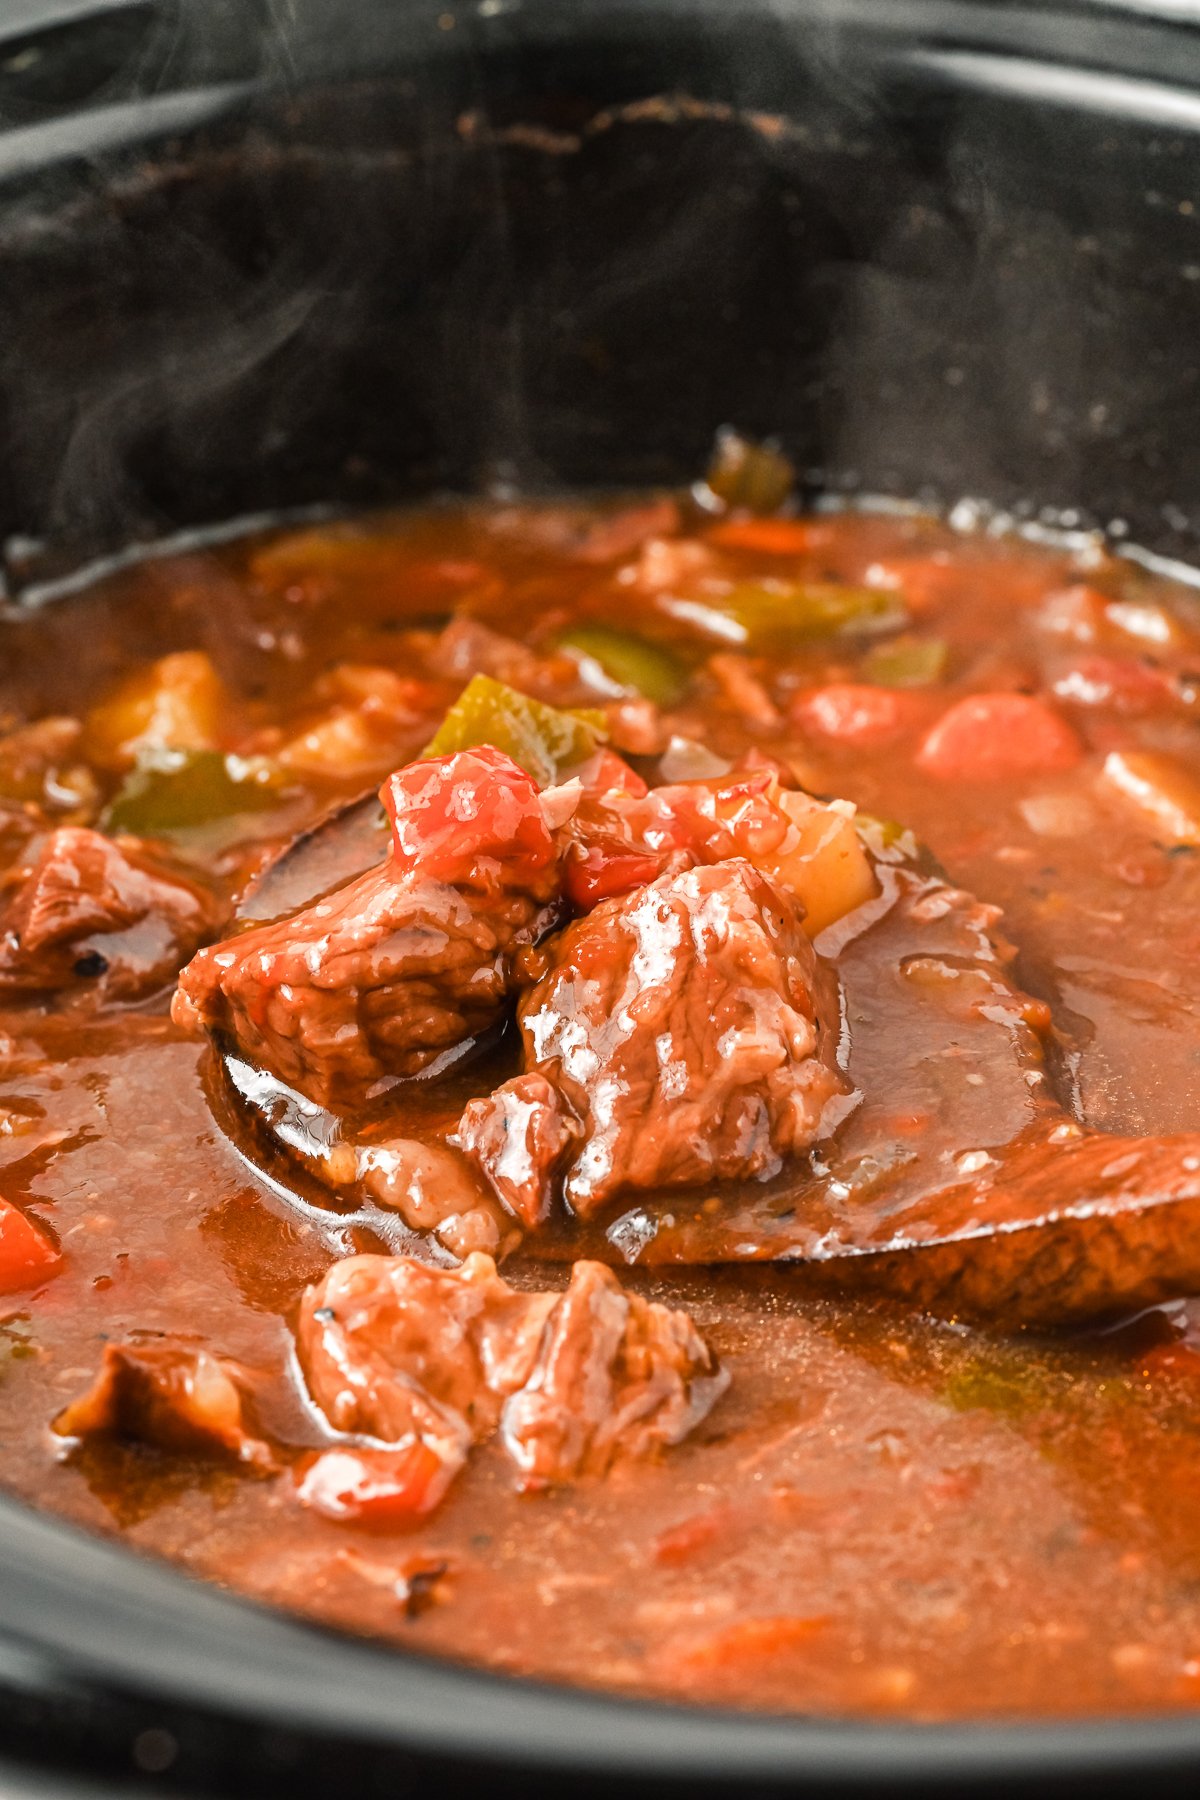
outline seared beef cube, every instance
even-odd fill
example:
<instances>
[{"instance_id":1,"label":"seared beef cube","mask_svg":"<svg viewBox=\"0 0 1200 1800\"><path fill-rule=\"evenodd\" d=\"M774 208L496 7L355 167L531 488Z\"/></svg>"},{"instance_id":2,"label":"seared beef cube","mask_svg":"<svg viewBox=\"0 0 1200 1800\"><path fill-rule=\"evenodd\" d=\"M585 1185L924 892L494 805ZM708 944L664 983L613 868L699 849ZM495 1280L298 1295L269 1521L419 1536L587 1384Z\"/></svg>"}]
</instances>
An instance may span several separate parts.
<instances>
[{"instance_id":1,"label":"seared beef cube","mask_svg":"<svg viewBox=\"0 0 1200 1800\"><path fill-rule=\"evenodd\" d=\"M53 831L0 914L0 996L80 989L104 998L129 999L165 986L217 922L213 897L127 839L118 843L91 829L70 827Z\"/></svg>"},{"instance_id":2,"label":"seared beef cube","mask_svg":"<svg viewBox=\"0 0 1200 1800\"><path fill-rule=\"evenodd\" d=\"M564 1195L575 1211L590 1217L622 1190L698 1183L720 1178L768 1176L832 1128L848 1105L849 1087L827 1057L816 1012L817 961L792 900L745 861L732 861L667 874L631 894L604 902L568 928L549 948L550 967L519 1009L527 1070L545 1076L538 1119L523 1115L524 1179L512 1179L521 1158L504 1159L505 1123L515 1112L513 1083L469 1110L461 1138L511 1209L528 1222L542 1216L549 1167L572 1130L578 1138L564 1181Z\"/></svg>"},{"instance_id":3,"label":"seared beef cube","mask_svg":"<svg viewBox=\"0 0 1200 1800\"><path fill-rule=\"evenodd\" d=\"M448 884L397 873L391 860L289 919L266 925L204 951L183 972L172 1013L178 1024L223 1032L250 1059L323 1106L366 1099L394 1077L411 1075L493 1025L502 1013L518 951L538 936L546 921L545 904L526 892L486 897Z\"/></svg>"},{"instance_id":4,"label":"seared beef cube","mask_svg":"<svg viewBox=\"0 0 1200 1800\"><path fill-rule=\"evenodd\" d=\"M554 921L559 859L532 780L501 754L486 748L413 765L390 778L381 793L393 823L394 850L385 863L295 915L257 928L202 953L182 974L173 1012L178 1024L225 1032L247 1056L322 1106L368 1098L391 1078L413 1075L498 1022L514 984L520 956Z\"/></svg>"},{"instance_id":5,"label":"seared beef cube","mask_svg":"<svg viewBox=\"0 0 1200 1800\"><path fill-rule=\"evenodd\" d=\"M706 1414L728 1382L688 1316L624 1293L615 1275L595 1263L576 1264L566 1293L516 1291L500 1278L490 1257L474 1254L455 1272L435 1270L404 1257L362 1256L339 1262L303 1299L298 1339L300 1359L313 1398L335 1429L401 1449L419 1442L431 1449L451 1477L471 1447L496 1430L528 1482L543 1482L603 1469L620 1453L639 1455L679 1440Z\"/></svg>"},{"instance_id":6,"label":"seared beef cube","mask_svg":"<svg viewBox=\"0 0 1200 1800\"><path fill-rule=\"evenodd\" d=\"M269 1469L274 1463L269 1449L247 1431L243 1416L242 1397L233 1367L204 1350L171 1343L108 1345L94 1385L56 1417L52 1428L59 1436L77 1438L114 1434L171 1451L229 1458Z\"/></svg>"}]
</instances>

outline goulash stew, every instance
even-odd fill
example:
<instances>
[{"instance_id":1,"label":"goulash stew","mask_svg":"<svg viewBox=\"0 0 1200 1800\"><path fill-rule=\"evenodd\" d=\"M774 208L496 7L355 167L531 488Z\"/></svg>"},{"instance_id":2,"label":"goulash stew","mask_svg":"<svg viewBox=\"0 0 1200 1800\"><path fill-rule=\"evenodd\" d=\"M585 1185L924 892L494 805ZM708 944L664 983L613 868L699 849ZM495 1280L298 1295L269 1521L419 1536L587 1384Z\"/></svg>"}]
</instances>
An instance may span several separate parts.
<instances>
[{"instance_id":1,"label":"goulash stew","mask_svg":"<svg viewBox=\"0 0 1200 1800\"><path fill-rule=\"evenodd\" d=\"M797 512L783 458L728 434L693 495L458 506L283 530L128 564L70 595L9 609L0 634L0 1443L10 1493L245 1593L405 1647L620 1692L796 1712L946 1718L1185 1708L1200 1701L1200 1231L1200 590L1085 538L1055 543L904 511Z\"/></svg>"}]
</instances>

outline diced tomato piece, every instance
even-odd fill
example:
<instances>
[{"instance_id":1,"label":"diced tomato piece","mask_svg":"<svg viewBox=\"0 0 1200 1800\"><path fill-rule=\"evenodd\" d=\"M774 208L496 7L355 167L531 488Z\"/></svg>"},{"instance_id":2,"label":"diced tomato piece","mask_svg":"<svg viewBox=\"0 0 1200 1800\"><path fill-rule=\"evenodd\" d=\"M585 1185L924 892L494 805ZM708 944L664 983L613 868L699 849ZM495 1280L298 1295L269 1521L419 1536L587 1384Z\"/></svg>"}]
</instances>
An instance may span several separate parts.
<instances>
[{"instance_id":1,"label":"diced tomato piece","mask_svg":"<svg viewBox=\"0 0 1200 1800\"><path fill-rule=\"evenodd\" d=\"M631 851L623 847L593 843L586 847L578 846L565 862L564 889L571 904L580 912L587 912L604 900L628 893L654 880L663 869L664 860L661 855Z\"/></svg>"},{"instance_id":2,"label":"diced tomato piece","mask_svg":"<svg viewBox=\"0 0 1200 1800\"><path fill-rule=\"evenodd\" d=\"M739 757L729 773L731 778L737 779L745 775L764 773L774 778L775 782L781 785L794 779L789 763L757 746L752 746ZM722 778L714 776L705 778L711 782Z\"/></svg>"},{"instance_id":3,"label":"diced tomato piece","mask_svg":"<svg viewBox=\"0 0 1200 1800\"><path fill-rule=\"evenodd\" d=\"M724 549L783 556L802 555L827 546L833 534L827 522L804 519L746 518L729 520L712 527L707 534L709 542Z\"/></svg>"},{"instance_id":4,"label":"diced tomato piece","mask_svg":"<svg viewBox=\"0 0 1200 1800\"><path fill-rule=\"evenodd\" d=\"M554 862L557 852L539 802L539 790L532 778L505 754L487 745L413 763L391 775L379 792L391 821L397 861L443 881L464 878L485 882L502 870L514 882L537 874Z\"/></svg>"},{"instance_id":5,"label":"diced tomato piece","mask_svg":"<svg viewBox=\"0 0 1200 1800\"><path fill-rule=\"evenodd\" d=\"M600 794L613 793L641 799L649 792L647 784L626 761L610 748L602 747L580 774L586 789Z\"/></svg>"},{"instance_id":6,"label":"diced tomato piece","mask_svg":"<svg viewBox=\"0 0 1200 1800\"><path fill-rule=\"evenodd\" d=\"M684 846L686 832L663 797L669 790L648 790L632 770L627 771L633 782L642 788L641 794L609 785L602 790L589 779L579 805L566 830L571 844L563 865L564 891L577 911L586 912L602 900L622 895L657 878L673 854ZM613 755L609 775L615 779L626 765Z\"/></svg>"},{"instance_id":7,"label":"diced tomato piece","mask_svg":"<svg viewBox=\"0 0 1200 1800\"><path fill-rule=\"evenodd\" d=\"M308 1465L300 1481L299 1495L304 1504L332 1520L383 1526L403 1525L429 1513L438 1505L461 1465L461 1459L445 1458L420 1438L394 1448L337 1448L321 1453Z\"/></svg>"},{"instance_id":8,"label":"diced tomato piece","mask_svg":"<svg viewBox=\"0 0 1200 1800\"><path fill-rule=\"evenodd\" d=\"M968 696L951 707L926 735L917 756L918 767L938 780L997 781L1064 771L1074 766L1083 755L1083 745L1074 730L1042 699L1015 693L985 693Z\"/></svg>"},{"instance_id":9,"label":"diced tomato piece","mask_svg":"<svg viewBox=\"0 0 1200 1800\"><path fill-rule=\"evenodd\" d=\"M712 779L676 784L656 790L656 796L677 823L678 838L703 861L714 861L741 855L753 862L780 849L791 831L791 820L777 803L778 781L771 767L763 767Z\"/></svg>"},{"instance_id":10,"label":"diced tomato piece","mask_svg":"<svg viewBox=\"0 0 1200 1800\"><path fill-rule=\"evenodd\" d=\"M725 1628L690 1648L681 1659L685 1667L695 1671L730 1671L776 1661L799 1652L807 1652L828 1628L830 1621L826 1616L779 1615L747 1619Z\"/></svg>"},{"instance_id":11,"label":"diced tomato piece","mask_svg":"<svg viewBox=\"0 0 1200 1800\"><path fill-rule=\"evenodd\" d=\"M9 1293L33 1286L57 1273L63 1259L61 1251L40 1228L17 1207L7 1200L0 1199L0 1293Z\"/></svg>"},{"instance_id":12,"label":"diced tomato piece","mask_svg":"<svg viewBox=\"0 0 1200 1800\"><path fill-rule=\"evenodd\" d=\"M853 810L822 806L805 795L782 789L776 765L766 763L740 772L653 789L639 799L617 793L585 794L568 828L571 844L564 868L564 889L578 911L587 911L601 900L626 893L657 878L675 854L704 864L741 856L803 901L806 931L813 935L878 892L869 860L853 823Z\"/></svg>"},{"instance_id":13,"label":"diced tomato piece","mask_svg":"<svg viewBox=\"0 0 1200 1800\"><path fill-rule=\"evenodd\" d=\"M792 704L792 719L807 732L840 742L865 747L890 743L927 716L926 706L919 696L905 691L859 683L838 683L802 692Z\"/></svg>"}]
</instances>

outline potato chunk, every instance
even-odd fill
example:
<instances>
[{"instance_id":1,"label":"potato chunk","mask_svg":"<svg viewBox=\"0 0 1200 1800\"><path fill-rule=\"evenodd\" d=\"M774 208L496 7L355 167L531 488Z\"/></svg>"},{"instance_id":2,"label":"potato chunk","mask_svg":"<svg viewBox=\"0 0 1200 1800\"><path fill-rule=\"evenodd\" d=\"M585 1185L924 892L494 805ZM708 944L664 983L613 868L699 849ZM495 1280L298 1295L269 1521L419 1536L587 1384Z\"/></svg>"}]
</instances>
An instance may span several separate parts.
<instances>
[{"instance_id":1,"label":"potato chunk","mask_svg":"<svg viewBox=\"0 0 1200 1800\"><path fill-rule=\"evenodd\" d=\"M1133 804L1142 815L1157 841L1169 847L1200 844L1200 780L1170 756L1148 752L1113 752L1106 758L1101 779L1105 787Z\"/></svg>"}]
</instances>

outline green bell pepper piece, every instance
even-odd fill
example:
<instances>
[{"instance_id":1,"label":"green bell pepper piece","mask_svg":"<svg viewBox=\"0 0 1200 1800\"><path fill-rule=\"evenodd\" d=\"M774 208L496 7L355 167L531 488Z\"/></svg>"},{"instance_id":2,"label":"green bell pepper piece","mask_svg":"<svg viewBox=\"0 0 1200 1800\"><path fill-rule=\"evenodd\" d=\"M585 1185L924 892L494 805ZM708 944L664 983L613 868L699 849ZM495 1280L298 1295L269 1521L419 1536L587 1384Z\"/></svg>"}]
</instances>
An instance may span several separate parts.
<instances>
[{"instance_id":1,"label":"green bell pepper piece","mask_svg":"<svg viewBox=\"0 0 1200 1800\"><path fill-rule=\"evenodd\" d=\"M793 462L772 442L757 443L744 437L731 427L724 427L717 434L706 480L709 490L729 508L744 509L756 514L769 514L778 510L788 498L795 484L796 474Z\"/></svg>"},{"instance_id":2,"label":"green bell pepper piece","mask_svg":"<svg viewBox=\"0 0 1200 1800\"><path fill-rule=\"evenodd\" d=\"M423 754L429 758L487 745L504 752L542 786L553 784L570 768L585 761L608 735L604 713L593 709L561 710L527 696L489 676L476 674L448 712Z\"/></svg>"},{"instance_id":3,"label":"green bell pepper piece","mask_svg":"<svg viewBox=\"0 0 1200 1800\"><path fill-rule=\"evenodd\" d=\"M564 633L559 640L560 645L593 660L610 679L622 687L631 689L659 705L669 707L678 703L688 687L688 673L681 661L670 651L638 635L599 624L583 624Z\"/></svg>"},{"instance_id":4,"label":"green bell pepper piece","mask_svg":"<svg viewBox=\"0 0 1200 1800\"><path fill-rule=\"evenodd\" d=\"M701 601L662 602L662 610L727 642L754 651L784 651L791 644L836 637L892 631L907 620L901 597L891 590L819 582L805 583L766 580L737 583L726 594L707 596Z\"/></svg>"},{"instance_id":5,"label":"green bell pepper piece","mask_svg":"<svg viewBox=\"0 0 1200 1800\"><path fill-rule=\"evenodd\" d=\"M195 831L228 819L265 810L279 804L279 776L263 759L244 759L211 751L157 750L143 758L124 780L105 812L101 822L104 830L148 836L171 836Z\"/></svg>"},{"instance_id":6,"label":"green bell pepper piece","mask_svg":"<svg viewBox=\"0 0 1200 1800\"><path fill-rule=\"evenodd\" d=\"M870 682L889 687L906 688L934 685L943 679L948 661L948 646L942 639L901 638L872 648L864 661L862 673Z\"/></svg>"}]
</instances>

